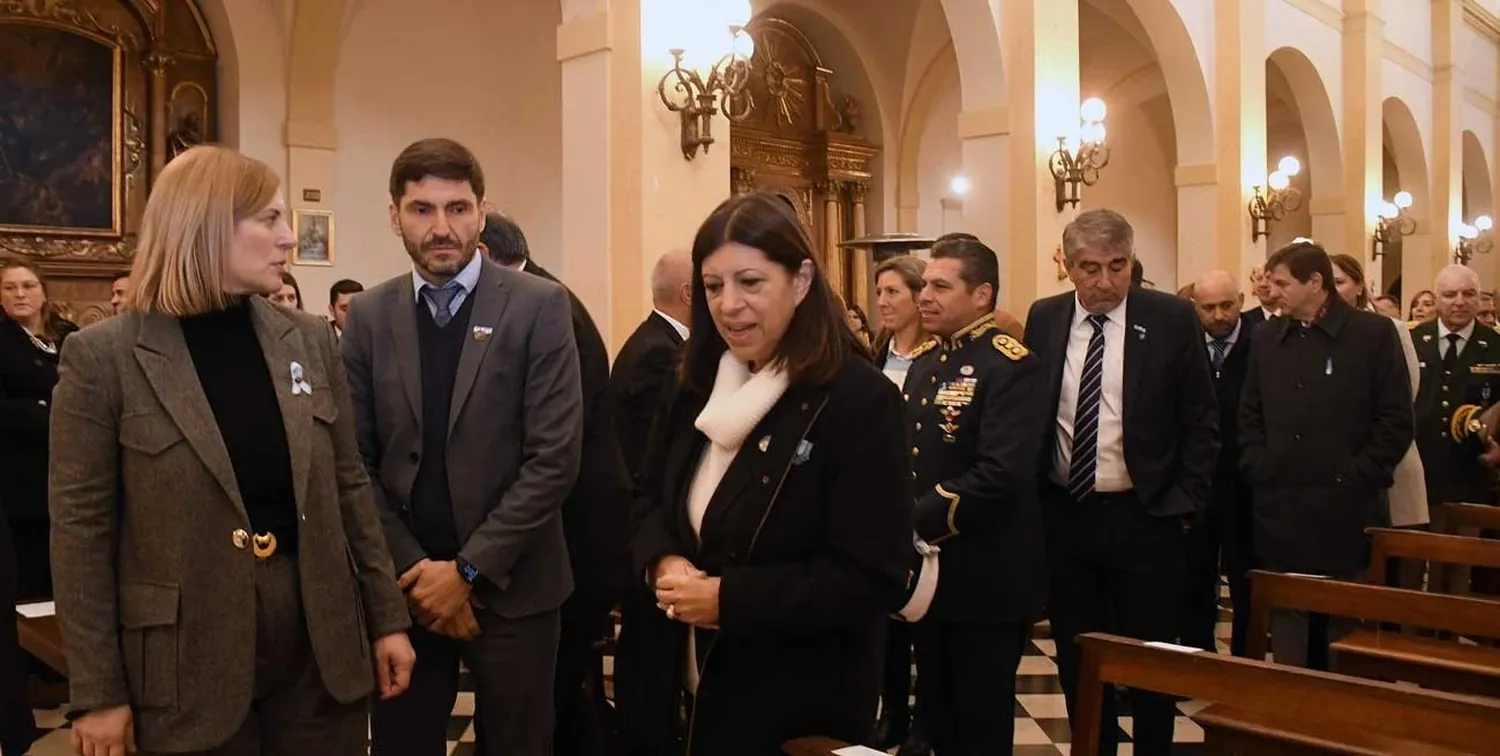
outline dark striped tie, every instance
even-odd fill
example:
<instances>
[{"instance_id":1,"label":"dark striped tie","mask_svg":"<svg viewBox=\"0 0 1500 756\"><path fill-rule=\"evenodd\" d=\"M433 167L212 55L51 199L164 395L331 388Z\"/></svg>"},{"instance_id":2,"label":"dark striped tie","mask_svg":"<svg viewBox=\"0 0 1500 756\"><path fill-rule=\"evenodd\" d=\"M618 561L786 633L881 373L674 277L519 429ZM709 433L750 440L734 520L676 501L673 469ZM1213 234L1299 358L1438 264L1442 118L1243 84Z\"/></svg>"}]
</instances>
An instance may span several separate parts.
<instances>
[{"instance_id":1,"label":"dark striped tie","mask_svg":"<svg viewBox=\"0 0 1500 756\"><path fill-rule=\"evenodd\" d=\"M1210 345L1212 350L1212 364L1216 377L1220 374L1225 361L1228 347L1228 340L1220 339L1213 339Z\"/></svg>"},{"instance_id":2,"label":"dark striped tie","mask_svg":"<svg viewBox=\"0 0 1500 756\"><path fill-rule=\"evenodd\" d=\"M1103 328L1108 319L1106 314L1089 315L1089 320L1094 329L1089 341L1079 385L1073 432L1073 440L1068 487L1073 498L1081 502L1094 491L1096 476L1099 409L1102 395L1102 379L1105 341Z\"/></svg>"}]
</instances>

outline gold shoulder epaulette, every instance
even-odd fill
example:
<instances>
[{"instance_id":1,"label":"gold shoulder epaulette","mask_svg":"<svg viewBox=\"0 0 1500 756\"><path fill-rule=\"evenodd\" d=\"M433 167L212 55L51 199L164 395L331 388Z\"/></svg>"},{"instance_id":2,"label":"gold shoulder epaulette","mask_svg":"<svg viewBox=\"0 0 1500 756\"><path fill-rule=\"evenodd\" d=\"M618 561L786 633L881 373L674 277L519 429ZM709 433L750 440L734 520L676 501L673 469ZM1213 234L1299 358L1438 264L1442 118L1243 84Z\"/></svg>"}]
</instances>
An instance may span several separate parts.
<instances>
[{"instance_id":1,"label":"gold shoulder epaulette","mask_svg":"<svg viewBox=\"0 0 1500 756\"><path fill-rule=\"evenodd\" d=\"M909 354L909 359L915 359L938 346L938 340L930 338L915 347Z\"/></svg>"},{"instance_id":2,"label":"gold shoulder epaulette","mask_svg":"<svg viewBox=\"0 0 1500 756\"><path fill-rule=\"evenodd\" d=\"M995 336L992 340L993 347L1013 361L1017 361L1029 354L1029 350L1019 341L1004 333Z\"/></svg>"}]
</instances>

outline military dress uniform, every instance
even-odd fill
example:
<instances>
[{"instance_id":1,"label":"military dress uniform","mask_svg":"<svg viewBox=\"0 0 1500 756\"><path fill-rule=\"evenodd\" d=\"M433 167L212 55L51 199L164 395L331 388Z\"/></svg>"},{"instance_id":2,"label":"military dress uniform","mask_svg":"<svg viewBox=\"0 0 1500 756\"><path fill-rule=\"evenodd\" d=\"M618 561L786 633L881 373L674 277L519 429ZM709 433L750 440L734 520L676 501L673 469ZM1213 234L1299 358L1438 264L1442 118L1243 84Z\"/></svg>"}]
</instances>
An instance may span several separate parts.
<instances>
[{"instance_id":1,"label":"military dress uniform","mask_svg":"<svg viewBox=\"0 0 1500 756\"><path fill-rule=\"evenodd\" d=\"M1482 442L1470 427L1476 422L1482 410L1500 400L1500 335L1477 320L1457 356L1447 358L1448 343L1435 320L1412 327L1413 342L1417 351L1421 378L1415 409L1417 447L1423 462L1430 504L1434 506L1444 502L1490 503L1494 500L1492 472L1476 459L1483 450Z\"/></svg>"},{"instance_id":2,"label":"military dress uniform","mask_svg":"<svg viewBox=\"0 0 1500 756\"><path fill-rule=\"evenodd\" d=\"M1041 446L1049 418L1043 365L1022 343L999 331L989 314L949 338L931 340L919 347L905 383L906 417L912 440L911 455L915 537L939 549L940 573L931 605L914 629L919 691L936 752L946 756L1009 753L1012 744L1015 674L1032 625L1041 615L1046 596L1042 520L1036 485Z\"/></svg>"}]
</instances>

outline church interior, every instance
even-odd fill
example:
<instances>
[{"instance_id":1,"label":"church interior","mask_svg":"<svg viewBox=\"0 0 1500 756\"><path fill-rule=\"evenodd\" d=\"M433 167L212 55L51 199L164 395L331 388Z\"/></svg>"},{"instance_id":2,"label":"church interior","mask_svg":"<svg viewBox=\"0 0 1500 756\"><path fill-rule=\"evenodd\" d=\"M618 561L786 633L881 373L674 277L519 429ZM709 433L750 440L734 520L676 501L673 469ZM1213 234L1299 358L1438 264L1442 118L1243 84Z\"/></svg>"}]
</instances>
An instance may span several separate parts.
<instances>
[{"instance_id":1,"label":"church interior","mask_svg":"<svg viewBox=\"0 0 1500 756\"><path fill-rule=\"evenodd\" d=\"M409 273L387 194L390 161L413 140L446 136L470 148L489 176L484 202L523 228L532 255L585 305L613 356L653 307L652 274L661 254L690 247L699 224L727 197L769 191L790 204L812 242L820 272L849 308L877 314L876 265L949 233L979 236L999 257L998 308L1021 317L1035 301L1072 290L1062 234L1079 214L1107 207L1129 218L1145 287L1172 294L1221 269L1250 286L1271 253L1303 239L1363 262L1369 296L1392 295L1401 318L1447 265L1468 265L1488 292L1500 287L1500 252L1491 252L1500 180L1500 0L249 0L0 0L0 256L34 262L47 277L49 302L80 327L111 318L111 283L129 271L148 196L166 166L196 144L224 144L267 164L279 175L299 245L290 262L299 308L322 316L336 281L371 285ZM1366 650L1364 672L1287 672L1237 659L1221 670L1180 646L1101 639L1084 647L1084 684L1163 685L1178 698L1174 753L1482 753L1464 746L1498 734L1500 660L1491 641L1434 651L1431 637ZM1079 736L1058 681L1057 644L1043 621L1020 656L1013 713L1015 754L1067 754ZM1432 620L1455 636L1500 638L1500 603L1439 593L1436 565L1425 593L1379 617L1389 627ZM1315 613L1373 612L1382 599L1266 580L1255 595ZM56 684L50 705L38 705L36 756L72 753ZM1432 500L1432 533L1493 536L1494 518ZM1369 742L1346 744L1309 723L1307 735L1286 735L1297 712L1263 701L1298 698L1305 719L1370 726ZM465 679L450 721L448 754L475 754L473 685ZM43 620L21 617L21 645L55 669L67 670ZM1223 586L1214 645L1229 660L1231 607ZM1476 548L1452 559L1478 569L1500 567L1496 550ZM805 741L786 750L798 755L877 753ZM1438 560L1394 536L1381 556ZM603 696L612 696L613 644L601 640ZM1120 707L1120 753L1131 753L1131 711ZM1422 681L1421 694L1362 679Z\"/></svg>"}]
</instances>

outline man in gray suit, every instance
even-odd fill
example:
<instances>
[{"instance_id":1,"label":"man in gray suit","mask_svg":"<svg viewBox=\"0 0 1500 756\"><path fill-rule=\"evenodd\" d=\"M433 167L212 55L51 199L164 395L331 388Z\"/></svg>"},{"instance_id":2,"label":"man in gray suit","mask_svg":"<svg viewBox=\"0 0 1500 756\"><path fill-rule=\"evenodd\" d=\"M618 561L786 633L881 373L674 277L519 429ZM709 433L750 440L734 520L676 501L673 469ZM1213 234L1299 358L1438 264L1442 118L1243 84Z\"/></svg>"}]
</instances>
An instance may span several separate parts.
<instances>
[{"instance_id":1,"label":"man in gray suit","mask_svg":"<svg viewBox=\"0 0 1500 756\"><path fill-rule=\"evenodd\" d=\"M548 756L552 753L553 674L559 629L558 609L573 588L560 511L577 477L582 439L580 375L567 292L555 283L499 267L475 252L483 222L484 177L475 157L451 139L428 139L414 143L398 156L391 171L391 222L413 262L412 272L384 282L353 301L341 344L349 378L360 448L375 487L390 550L417 624L410 633L418 658L408 694L375 706L371 722L374 756L445 755L446 726L458 689L460 659L476 678L477 751L490 756Z\"/></svg>"}]
</instances>

